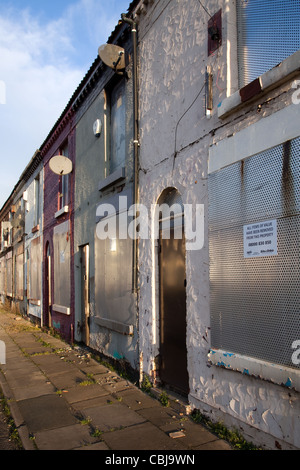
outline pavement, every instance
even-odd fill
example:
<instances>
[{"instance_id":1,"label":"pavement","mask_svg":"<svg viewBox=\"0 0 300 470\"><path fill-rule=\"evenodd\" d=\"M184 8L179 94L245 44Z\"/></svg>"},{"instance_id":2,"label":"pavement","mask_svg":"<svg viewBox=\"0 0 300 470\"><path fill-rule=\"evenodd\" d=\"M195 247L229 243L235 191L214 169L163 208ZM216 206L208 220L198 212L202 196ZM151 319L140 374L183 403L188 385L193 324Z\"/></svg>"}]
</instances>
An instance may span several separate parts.
<instances>
[{"instance_id":1,"label":"pavement","mask_svg":"<svg viewBox=\"0 0 300 470\"><path fill-rule=\"evenodd\" d=\"M210 432L202 426L192 421L179 402L175 402L168 407L164 407L160 402L95 359L88 349L70 345L35 326L26 319L0 308L0 340L6 344L6 364L0 366L0 387L9 405L11 414L25 450L83 450L128 451L160 450L165 451L231 450L230 445Z\"/></svg>"}]
</instances>

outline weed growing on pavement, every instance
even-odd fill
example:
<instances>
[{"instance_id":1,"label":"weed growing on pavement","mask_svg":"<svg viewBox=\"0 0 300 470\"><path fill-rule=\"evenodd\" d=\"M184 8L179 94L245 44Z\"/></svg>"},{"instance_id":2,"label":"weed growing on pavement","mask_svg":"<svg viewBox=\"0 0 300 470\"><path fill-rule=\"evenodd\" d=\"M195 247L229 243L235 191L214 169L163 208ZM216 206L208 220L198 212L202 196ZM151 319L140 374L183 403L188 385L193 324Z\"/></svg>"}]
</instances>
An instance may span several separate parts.
<instances>
[{"instance_id":1,"label":"weed growing on pavement","mask_svg":"<svg viewBox=\"0 0 300 470\"><path fill-rule=\"evenodd\" d=\"M213 423L204 415L198 410L194 410L191 415L191 419L196 423L201 424L221 439L225 440L232 445L234 449L241 450L262 450L250 442L247 442L245 438L236 430L231 430L227 428L222 422Z\"/></svg>"},{"instance_id":2,"label":"weed growing on pavement","mask_svg":"<svg viewBox=\"0 0 300 470\"><path fill-rule=\"evenodd\" d=\"M93 375L94 374L87 374L87 380L85 380L81 382L80 381L80 386L84 386L93 385L97 383Z\"/></svg>"},{"instance_id":3,"label":"weed growing on pavement","mask_svg":"<svg viewBox=\"0 0 300 470\"><path fill-rule=\"evenodd\" d=\"M92 437L97 438L102 438L102 434L104 433L97 428L96 428L92 431L91 435Z\"/></svg>"},{"instance_id":4,"label":"weed growing on pavement","mask_svg":"<svg viewBox=\"0 0 300 470\"><path fill-rule=\"evenodd\" d=\"M159 397L159 400L162 405L166 407L169 407L170 405L169 397L166 392L162 392Z\"/></svg>"},{"instance_id":5,"label":"weed growing on pavement","mask_svg":"<svg viewBox=\"0 0 300 470\"><path fill-rule=\"evenodd\" d=\"M141 384L141 390L144 392L149 393L152 387L152 384L149 379L148 376L145 375Z\"/></svg>"},{"instance_id":6,"label":"weed growing on pavement","mask_svg":"<svg viewBox=\"0 0 300 470\"><path fill-rule=\"evenodd\" d=\"M10 440L14 442L15 445L18 450L23 450L23 448L21 440L13 419L11 415L10 409L7 401L3 394L1 388L0 391L0 408L2 411L5 417L9 430L9 434Z\"/></svg>"},{"instance_id":7,"label":"weed growing on pavement","mask_svg":"<svg viewBox=\"0 0 300 470\"><path fill-rule=\"evenodd\" d=\"M83 425L90 425L91 423L91 419L92 418L89 417L85 418L81 420L80 419L80 424Z\"/></svg>"}]
</instances>

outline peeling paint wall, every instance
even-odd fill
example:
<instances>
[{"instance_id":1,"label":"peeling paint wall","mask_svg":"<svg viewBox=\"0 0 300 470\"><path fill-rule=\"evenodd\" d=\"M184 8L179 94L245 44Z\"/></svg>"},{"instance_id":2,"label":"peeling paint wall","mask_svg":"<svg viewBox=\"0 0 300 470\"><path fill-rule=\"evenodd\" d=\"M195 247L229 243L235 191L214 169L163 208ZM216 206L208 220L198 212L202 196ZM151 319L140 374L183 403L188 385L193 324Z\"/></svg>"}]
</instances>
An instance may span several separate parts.
<instances>
[{"instance_id":1,"label":"peeling paint wall","mask_svg":"<svg viewBox=\"0 0 300 470\"><path fill-rule=\"evenodd\" d=\"M124 177L112 179L119 169L114 172L110 171L110 115L109 102L112 86L116 84L116 76L111 69L103 65L98 70L97 80L91 90L87 92L87 97L77 109L76 120L76 173L75 196L75 230L74 239L75 261L75 336L77 340L85 341L84 328L85 319L82 309L80 246L88 244L90 268L89 283L89 346L107 357L126 362L134 368L138 367L136 295L131 293L132 287L131 281L132 271L131 240L121 241L116 238L119 250L111 250L110 240L100 240L97 235L97 208L102 204L112 204L118 210L119 205L118 198L124 195L128 197L128 202L132 200L133 163L132 128L133 102L132 81L132 62L130 59L127 67L128 79L123 78L124 84L124 95L118 103L125 103L125 112L124 161L121 166L125 168ZM130 30L122 39L122 44L130 58L132 46ZM93 124L97 119L101 119L102 129L100 136L96 137L93 131Z\"/></svg>"},{"instance_id":2,"label":"peeling paint wall","mask_svg":"<svg viewBox=\"0 0 300 470\"><path fill-rule=\"evenodd\" d=\"M211 56L207 57L207 24L209 17L197 0L163 1L148 5L146 14L138 17L139 33L140 143L140 202L150 210L151 204L155 204L163 190L168 187L176 187L180 193L184 204L204 204L205 212L204 247L198 251L186 251L187 297L187 347L190 388L189 400L192 406L206 412L213 419L220 419L229 425L237 426L252 440L269 448L299 446L300 439L299 418L300 413L299 396L295 391L256 377L219 367L210 363L208 356L210 349L210 297L208 223L208 164L210 147L254 123L271 116L291 102L291 82L279 85L243 108L234 112L223 121L217 118L217 105L237 89L235 10L235 1L205 1L206 9L213 14L221 8L223 17L222 46ZM159 297L158 250L156 241L141 240L139 246L139 276L140 286L139 319L140 350L143 355L143 371L155 380L159 379L157 360L160 351L159 328ZM205 74L208 66L213 76L213 109L211 119L207 118L205 111Z\"/></svg>"}]
</instances>

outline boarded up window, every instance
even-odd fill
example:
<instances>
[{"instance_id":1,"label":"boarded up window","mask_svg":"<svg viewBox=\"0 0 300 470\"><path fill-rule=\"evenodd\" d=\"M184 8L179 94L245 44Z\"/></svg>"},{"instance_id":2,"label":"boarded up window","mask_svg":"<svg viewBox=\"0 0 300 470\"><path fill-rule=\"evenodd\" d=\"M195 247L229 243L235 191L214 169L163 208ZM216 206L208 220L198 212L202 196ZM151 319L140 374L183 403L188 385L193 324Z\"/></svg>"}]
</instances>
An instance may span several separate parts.
<instances>
[{"instance_id":1,"label":"boarded up window","mask_svg":"<svg viewBox=\"0 0 300 470\"><path fill-rule=\"evenodd\" d=\"M119 214L115 216L107 217L100 222L103 224L107 223L111 227L114 225L116 229L115 236L102 240L98 238L96 230L95 243L95 266L96 312L98 317L107 319L125 324L131 324L133 321L133 316L134 306L132 294L132 240L128 237L125 239L119 239L119 226L126 234L127 230L127 213L125 212L123 216Z\"/></svg>"},{"instance_id":2,"label":"boarded up window","mask_svg":"<svg viewBox=\"0 0 300 470\"><path fill-rule=\"evenodd\" d=\"M124 166L125 158L125 90L124 79L113 88L110 96L111 114L111 123L110 130L111 134L110 145L110 173L115 171Z\"/></svg>"},{"instance_id":3,"label":"boarded up window","mask_svg":"<svg viewBox=\"0 0 300 470\"><path fill-rule=\"evenodd\" d=\"M67 221L54 228L53 242L54 246L54 304L57 306L70 307L70 285L71 281L70 260L70 246L69 225L69 221Z\"/></svg>"},{"instance_id":4,"label":"boarded up window","mask_svg":"<svg viewBox=\"0 0 300 470\"><path fill-rule=\"evenodd\" d=\"M39 237L31 241L30 256L30 294L29 298L36 301L41 299L41 252L40 237Z\"/></svg>"},{"instance_id":5,"label":"boarded up window","mask_svg":"<svg viewBox=\"0 0 300 470\"><path fill-rule=\"evenodd\" d=\"M299 165L300 137L291 141L223 168L209 176L209 237L210 259L211 311L212 347L293 368L296 368L292 361L292 343L300 337L299 306L299 219L300 196Z\"/></svg>"},{"instance_id":6,"label":"boarded up window","mask_svg":"<svg viewBox=\"0 0 300 470\"><path fill-rule=\"evenodd\" d=\"M5 266L6 264L5 259L4 257L0 259L0 294L5 294Z\"/></svg>"},{"instance_id":7,"label":"boarded up window","mask_svg":"<svg viewBox=\"0 0 300 470\"><path fill-rule=\"evenodd\" d=\"M237 0L237 7L238 29L238 53L239 75L239 86L243 87L265 72L278 64L300 48L300 5L299 1L293 0Z\"/></svg>"},{"instance_id":8,"label":"boarded up window","mask_svg":"<svg viewBox=\"0 0 300 470\"><path fill-rule=\"evenodd\" d=\"M24 280L24 254L22 249L16 256L15 267L16 271L15 275L16 289L16 295L19 300L23 300Z\"/></svg>"},{"instance_id":9,"label":"boarded up window","mask_svg":"<svg viewBox=\"0 0 300 470\"><path fill-rule=\"evenodd\" d=\"M7 253L6 266L6 283L7 281L6 288L6 292L7 296L12 297L13 293L13 268L12 264L13 258L12 259L12 255L11 251L8 255Z\"/></svg>"}]
</instances>

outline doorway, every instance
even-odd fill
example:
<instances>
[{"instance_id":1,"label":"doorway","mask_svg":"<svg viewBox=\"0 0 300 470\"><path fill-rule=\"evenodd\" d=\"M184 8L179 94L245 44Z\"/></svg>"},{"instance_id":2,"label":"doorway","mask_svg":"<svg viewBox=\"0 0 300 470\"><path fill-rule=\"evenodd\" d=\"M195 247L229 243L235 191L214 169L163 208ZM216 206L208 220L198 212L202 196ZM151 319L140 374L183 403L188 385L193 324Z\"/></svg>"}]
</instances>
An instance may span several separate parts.
<instances>
[{"instance_id":1,"label":"doorway","mask_svg":"<svg viewBox=\"0 0 300 470\"><path fill-rule=\"evenodd\" d=\"M176 189L171 189L161 198L159 204L166 204L172 211L169 210L167 217L162 216L160 219L159 238L159 275L160 297L160 379L163 385L185 396L189 393L187 362L186 331L186 280L185 257L186 251L184 233L184 226L183 205L179 194Z\"/></svg>"},{"instance_id":2,"label":"doorway","mask_svg":"<svg viewBox=\"0 0 300 470\"><path fill-rule=\"evenodd\" d=\"M45 268L45 283L46 281L45 290L45 304L46 302L45 308L46 316L45 323L45 324L49 329L52 325L52 287L51 278L52 280L51 271L51 256L50 245L48 242L46 246Z\"/></svg>"},{"instance_id":3,"label":"doorway","mask_svg":"<svg viewBox=\"0 0 300 470\"><path fill-rule=\"evenodd\" d=\"M89 347L90 329L90 302L89 298L90 294L89 277L89 244L80 247L81 274L81 311L82 341Z\"/></svg>"}]
</instances>

